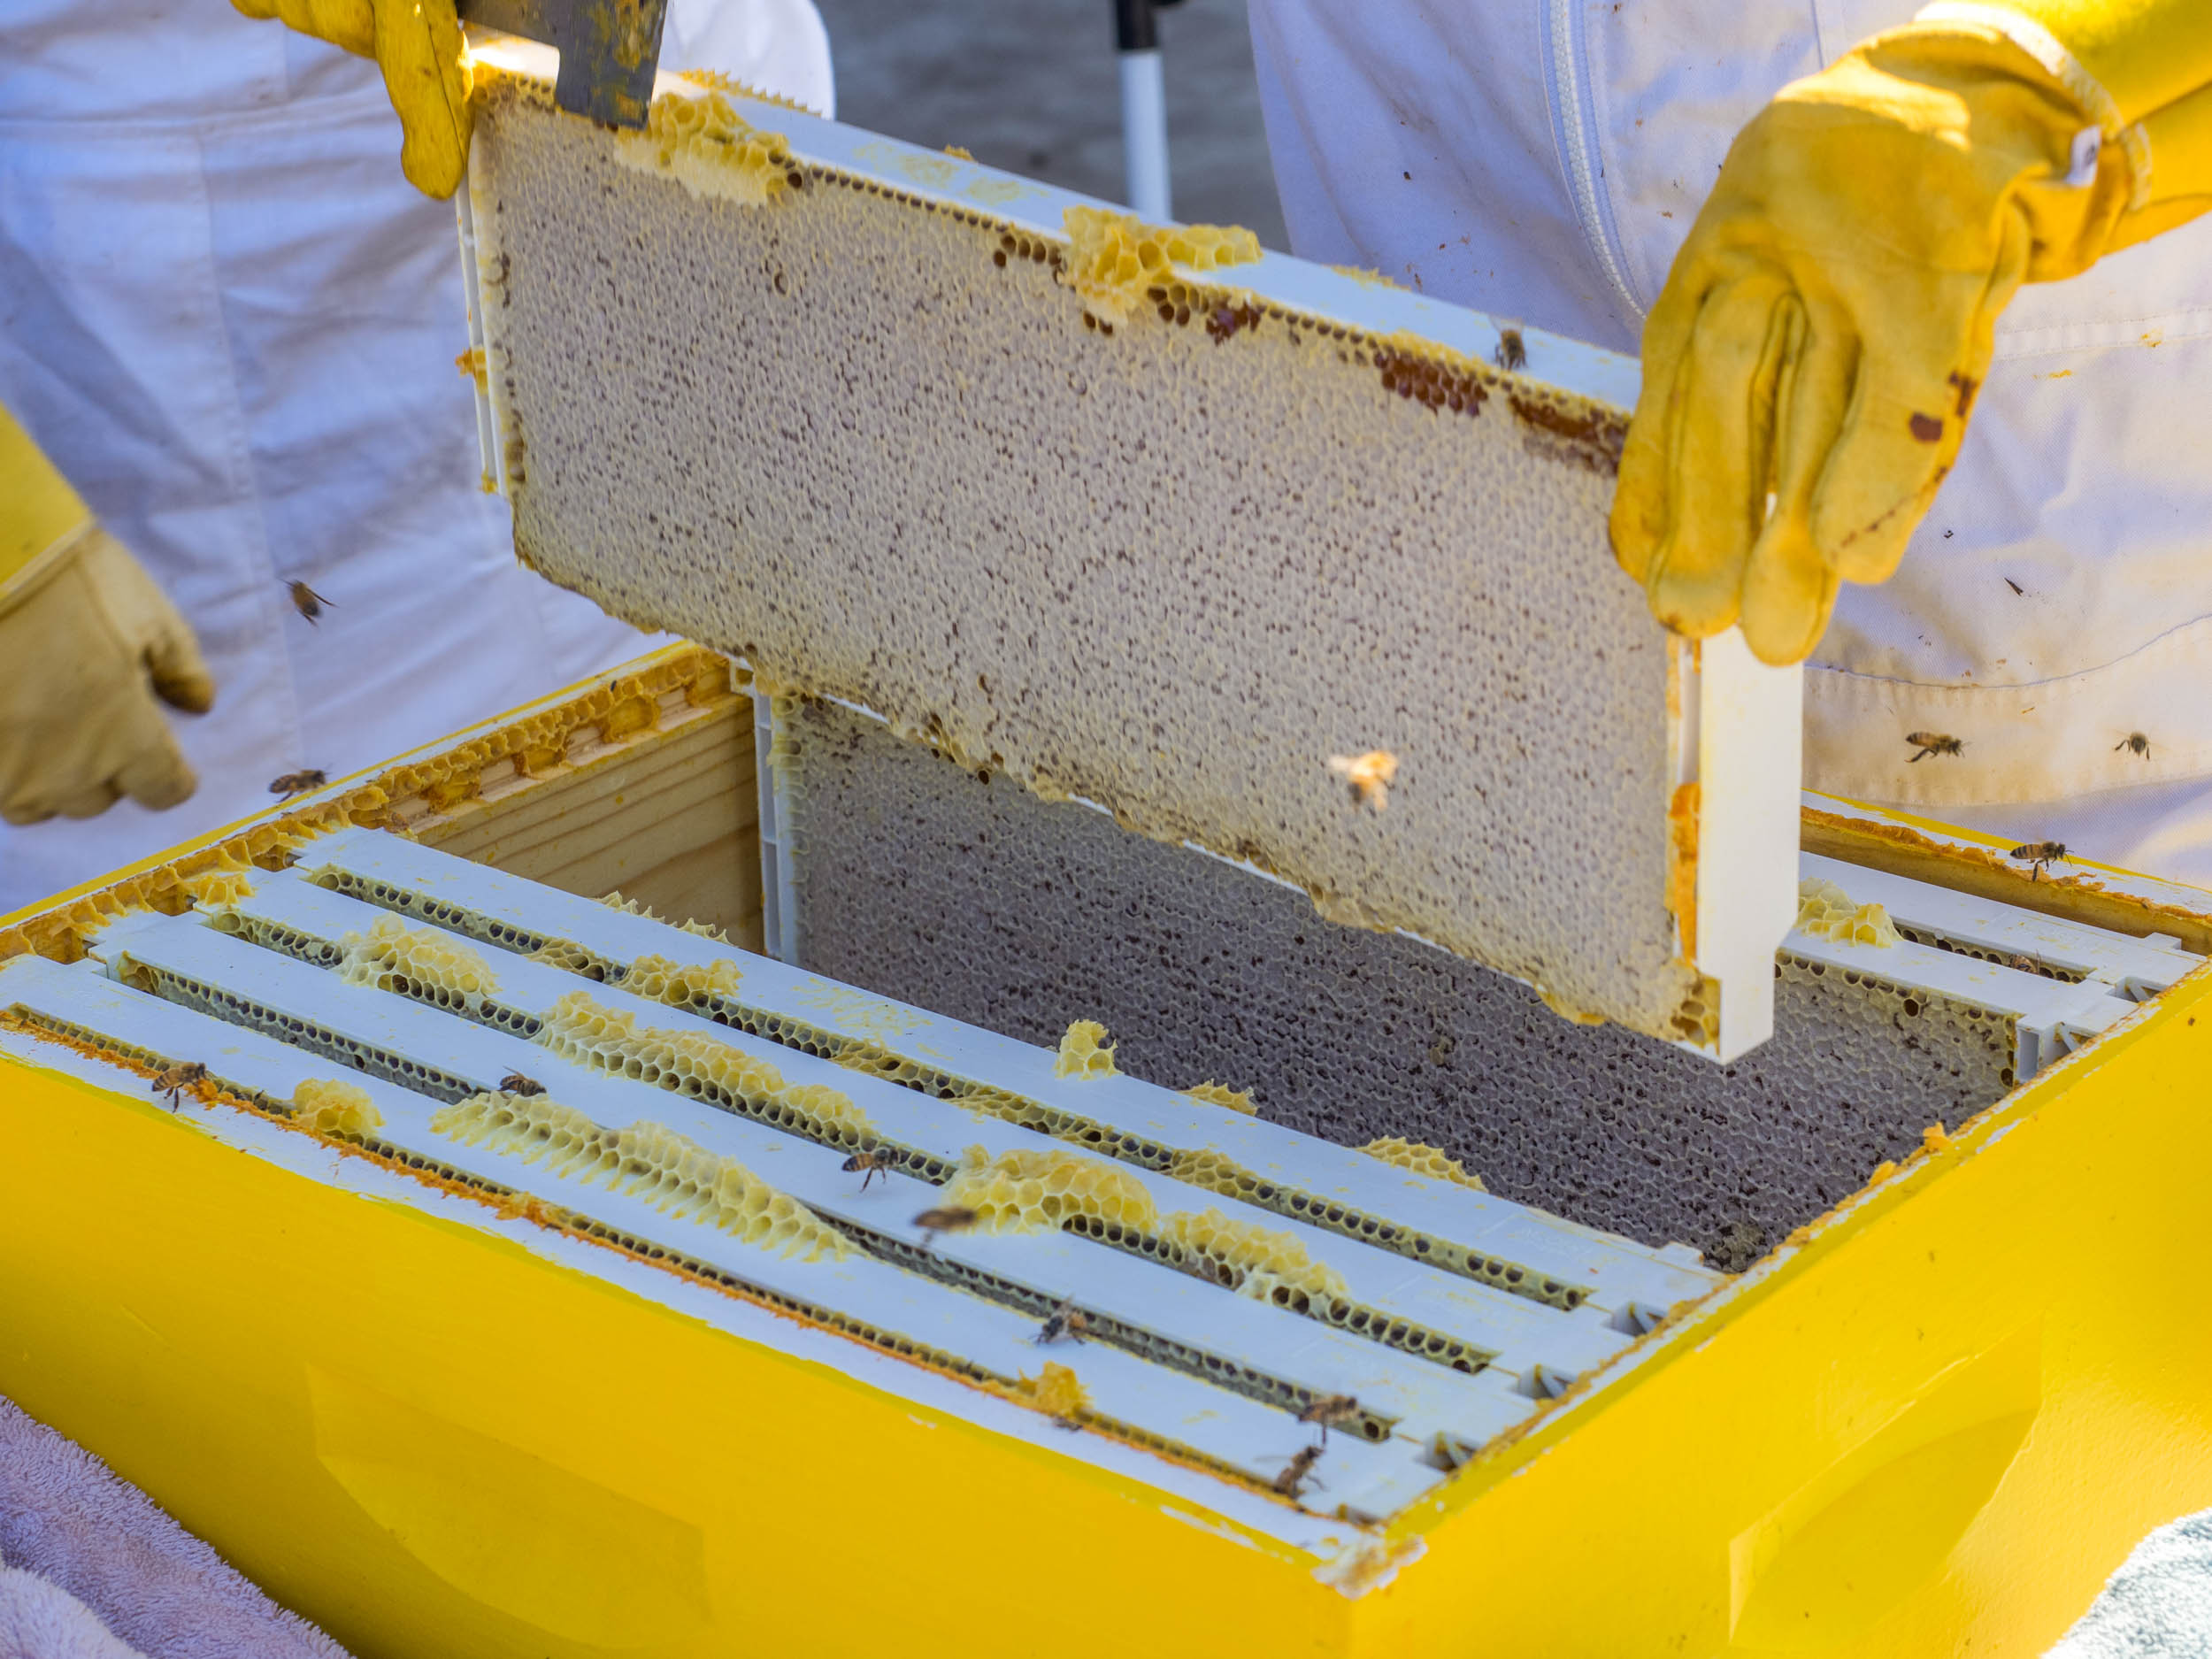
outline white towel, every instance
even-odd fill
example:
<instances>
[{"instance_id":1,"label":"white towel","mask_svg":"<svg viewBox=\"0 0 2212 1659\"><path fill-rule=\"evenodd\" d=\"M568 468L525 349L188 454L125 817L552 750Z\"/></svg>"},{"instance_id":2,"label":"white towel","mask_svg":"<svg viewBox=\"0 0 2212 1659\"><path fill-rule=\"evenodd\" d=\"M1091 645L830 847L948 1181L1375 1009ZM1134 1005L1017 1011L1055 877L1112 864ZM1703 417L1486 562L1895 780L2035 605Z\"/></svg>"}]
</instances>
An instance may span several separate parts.
<instances>
[{"instance_id":1,"label":"white towel","mask_svg":"<svg viewBox=\"0 0 2212 1659\"><path fill-rule=\"evenodd\" d=\"M143 1659L134 1651L115 1639L93 1612L51 1581L29 1572L0 1566L0 1659Z\"/></svg>"},{"instance_id":2,"label":"white towel","mask_svg":"<svg viewBox=\"0 0 2212 1659\"><path fill-rule=\"evenodd\" d=\"M87 1452L0 1398L0 1659L349 1659L343 1649L311 1624L276 1604L140 1492ZM52 1596L18 1581L35 1578L53 1587Z\"/></svg>"}]
</instances>

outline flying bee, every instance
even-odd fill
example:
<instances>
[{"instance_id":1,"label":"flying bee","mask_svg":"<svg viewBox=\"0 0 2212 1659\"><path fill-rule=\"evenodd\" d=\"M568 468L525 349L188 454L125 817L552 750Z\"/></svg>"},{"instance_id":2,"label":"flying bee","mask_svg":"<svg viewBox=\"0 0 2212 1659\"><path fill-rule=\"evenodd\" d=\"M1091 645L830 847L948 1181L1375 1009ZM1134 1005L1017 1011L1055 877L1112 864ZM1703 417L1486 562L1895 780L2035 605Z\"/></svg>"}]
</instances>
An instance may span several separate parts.
<instances>
[{"instance_id":1,"label":"flying bee","mask_svg":"<svg viewBox=\"0 0 2212 1659\"><path fill-rule=\"evenodd\" d=\"M887 1149L879 1147L864 1149L856 1153L843 1161L840 1168L846 1173L861 1172L864 1176L862 1192L865 1192L872 1180L879 1174L887 1179L895 1168L894 1159Z\"/></svg>"},{"instance_id":2,"label":"flying bee","mask_svg":"<svg viewBox=\"0 0 2212 1659\"><path fill-rule=\"evenodd\" d=\"M292 580L288 584L290 600L297 612L311 625L315 625L327 602L303 580Z\"/></svg>"},{"instance_id":3,"label":"flying bee","mask_svg":"<svg viewBox=\"0 0 2212 1659\"><path fill-rule=\"evenodd\" d=\"M206 1079L209 1074L207 1066L202 1063L191 1062L174 1064L165 1069L155 1076L150 1084L151 1092L165 1094L173 1110L180 1109L181 1092Z\"/></svg>"},{"instance_id":4,"label":"flying bee","mask_svg":"<svg viewBox=\"0 0 2212 1659\"><path fill-rule=\"evenodd\" d=\"M2043 870L2052 864L2065 861L2068 850L2063 843L2054 841L2043 841L2022 844L2010 849L2008 856L2032 864L2032 882L2039 879Z\"/></svg>"},{"instance_id":5,"label":"flying bee","mask_svg":"<svg viewBox=\"0 0 2212 1659\"><path fill-rule=\"evenodd\" d=\"M1395 755L1378 749L1356 757L1332 756L1326 763L1330 771L1346 780L1355 806L1368 806L1379 814L1386 808L1389 787L1394 780L1399 763Z\"/></svg>"},{"instance_id":6,"label":"flying bee","mask_svg":"<svg viewBox=\"0 0 2212 1659\"><path fill-rule=\"evenodd\" d=\"M2116 752L2124 749L2147 760L2150 757L2151 746L2147 735L2139 731L2131 733L2114 748Z\"/></svg>"},{"instance_id":7,"label":"flying bee","mask_svg":"<svg viewBox=\"0 0 2212 1659\"><path fill-rule=\"evenodd\" d=\"M915 1217L912 1224L924 1233L923 1247L926 1250L933 1244L935 1237L940 1233L964 1232L972 1228L980 1218L973 1210L959 1206L943 1206L926 1210Z\"/></svg>"},{"instance_id":8,"label":"flying bee","mask_svg":"<svg viewBox=\"0 0 2212 1659\"><path fill-rule=\"evenodd\" d=\"M541 1095L546 1092L543 1085L518 1072L510 1072L502 1078L498 1086L501 1092L525 1096Z\"/></svg>"},{"instance_id":9,"label":"flying bee","mask_svg":"<svg viewBox=\"0 0 2212 1659\"><path fill-rule=\"evenodd\" d=\"M1509 326L1501 329L1499 340L1493 357L1498 367L1508 372L1519 371L1526 366L1527 357L1525 342L1520 328Z\"/></svg>"},{"instance_id":10,"label":"flying bee","mask_svg":"<svg viewBox=\"0 0 2212 1659\"><path fill-rule=\"evenodd\" d=\"M1282 1471L1274 1478L1271 1484L1276 1493L1287 1498L1297 1499L1314 1464L1321 1455L1323 1448L1318 1445L1310 1445L1302 1448L1289 1459Z\"/></svg>"},{"instance_id":11,"label":"flying bee","mask_svg":"<svg viewBox=\"0 0 2212 1659\"><path fill-rule=\"evenodd\" d=\"M271 793L288 799L294 795L323 787L326 781L326 775L321 770L303 769L278 776L269 786Z\"/></svg>"},{"instance_id":12,"label":"flying bee","mask_svg":"<svg viewBox=\"0 0 2212 1659\"><path fill-rule=\"evenodd\" d=\"M1964 741L1947 734L1922 731L1907 734L1905 741L1919 749L1908 764L1913 764L1931 755L1958 757L1962 753Z\"/></svg>"},{"instance_id":13,"label":"flying bee","mask_svg":"<svg viewBox=\"0 0 2212 1659\"><path fill-rule=\"evenodd\" d=\"M1314 1397L1298 1416L1299 1422L1320 1426L1324 1445L1330 1427L1340 1427L1358 1415L1360 1408L1357 1399L1350 1394Z\"/></svg>"},{"instance_id":14,"label":"flying bee","mask_svg":"<svg viewBox=\"0 0 2212 1659\"><path fill-rule=\"evenodd\" d=\"M1087 1335L1089 1327L1087 1316L1070 1301L1062 1301L1043 1323L1034 1340L1037 1345L1048 1345L1065 1338L1080 1340Z\"/></svg>"}]
</instances>

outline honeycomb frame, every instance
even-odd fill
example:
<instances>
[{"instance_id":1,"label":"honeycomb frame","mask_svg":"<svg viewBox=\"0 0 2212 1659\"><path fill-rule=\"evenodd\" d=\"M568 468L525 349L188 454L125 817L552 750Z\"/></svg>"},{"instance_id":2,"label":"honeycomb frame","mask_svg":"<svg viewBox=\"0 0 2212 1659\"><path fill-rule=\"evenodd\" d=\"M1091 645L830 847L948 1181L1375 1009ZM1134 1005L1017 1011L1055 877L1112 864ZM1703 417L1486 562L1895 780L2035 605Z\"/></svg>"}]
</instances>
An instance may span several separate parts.
<instances>
[{"instance_id":1,"label":"honeycomb frame","mask_svg":"<svg viewBox=\"0 0 2212 1659\"><path fill-rule=\"evenodd\" d=\"M1786 926L1794 805L1776 749L1795 745L1795 672L1760 669L1732 634L1693 650L1665 634L1611 558L1604 525L1633 365L1578 343L1525 334L1526 373L1493 367L1501 331L1490 319L1179 227L1113 225L1114 266L1165 259L1118 325L1078 284L1078 247L1099 241L1096 204L788 110L664 78L663 99L722 99L733 121L783 141L782 190L724 190L557 111L538 57L503 43L484 60L469 192L496 464L524 562L640 625L670 628L743 657L764 689L837 696L883 711L902 734L1046 796L1094 801L1133 831L1251 862L1305 889L1325 915L1423 936L1540 988L1560 1012L1609 1019L1727 1058L1765 1034L1770 951ZM1328 758L1383 748L1401 760L1387 815L1348 801ZM851 549L900 546L918 501L931 533L879 569ZM816 369L881 364L893 379L852 394ZM621 341L627 372L609 387L577 380ZM600 243L620 246L630 282L603 292ZM892 480L882 455L924 457ZM1717 848L1729 879L1701 878Z\"/></svg>"}]
</instances>

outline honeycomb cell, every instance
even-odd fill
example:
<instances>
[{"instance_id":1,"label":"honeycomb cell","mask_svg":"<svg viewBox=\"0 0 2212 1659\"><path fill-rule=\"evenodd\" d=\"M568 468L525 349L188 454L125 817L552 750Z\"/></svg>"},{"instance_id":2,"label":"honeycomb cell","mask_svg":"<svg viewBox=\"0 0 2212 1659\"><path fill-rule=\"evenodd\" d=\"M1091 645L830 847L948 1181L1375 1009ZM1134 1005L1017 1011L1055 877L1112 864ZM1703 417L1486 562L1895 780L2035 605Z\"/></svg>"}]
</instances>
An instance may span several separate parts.
<instances>
[{"instance_id":1,"label":"honeycomb cell","mask_svg":"<svg viewBox=\"0 0 2212 1659\"><path fill-rule=\"evenodd\" d=\"M599 902L610 909L663 924L726 946L731 946L733 942L726 932L710 924L695 919L672 921L662 917L643 902L626 898L618 889L603 895Z\"/></svg>"},{"instance_id":2,"label":"honeycomb cell","mask_svg":"<svg viewBox=\"0 0 2212 1659\"><path fill-rule=\"evenodd\" d=\"M1010 1390L1016 1399L1058 1420L1071 1424L1079 1421L1089 1408L1089 1396L1071 1367L1054 1362L1045 1362L1038 1377L1019 1376Z\"/></svg>"},{"instance_id":3,"label":"honeycomb cell","mask_svg":"<svg viewBox=\"0 0 2212 1659\"><path fill-rule=\"evenodd\" d=\"M1433 1178L1453 1182L1479 1192L1488 1191L1482 1180L1440 1148L1395 1136L1374 1139L1362 1146L1359 1150L1383 1161Z\"/></svg>"},{"instance_id":4,"label":"honeycomb cell","mask_svg":"<svg viewBox=\"0 0 2212 1659\"><path fill-rule=\"evenodd\" d=\"M1417 940L1317 918L1306 895L1192 849L1133 836L1086 805L1048 803L1002 775L987 782L849 710L810 704L794 715L804 756L785 783L807 970L1049 1047L1076 1013L1094 1015L1119 1034L1116 1060L1125 1072L1178 1088L1188 1077L1227 1077L1251 1089L1267 1119L1353 1147L1391 1136L1437 1147L1479 1174L1494 1194L1655 1246L1679 1239L1729 1260L1739 1221L1778 1240L1848 1197L1882 1162L1908 1156L1929 1121L1962 1125L2011 1087L2013 1025L1947 998L1818 973L1801 957L1781 957L1773 1040L1726 1068L1616 1026L1568 1025L1533 991Z\"/></svg>"},{"instance_id":5,"label":"honeycomb cell","mask_svg":"<svg viewBox=\"0 0 2212 1659\"><path fill-rule=\"evenodd\" d=\"M1088 1019L1072 1022L1060 1040L1055 1070L1056 1077L1078 1079L1091 1079L1117 1075L1113 1047L1105 1041L1108 1033L1103 1024Z\"/></svg>"},{"instance_id":6,"label":"honeycomb cell","mask_svg":"<svg viewBox=\"0 0 2212 1659\"><path fill-rule=\"evenodd\" d=\"M769 206L791 191L796 165L782 135L752 127L738 115L720 89L707 89L699 96L674 91L653 98L643 132L614 134L616 158L632 167L661 172L677 180L693 196L718 198L753 207Z\"/></svg>"},{"instance_id":7,"label":"honeycomb cell","mask_svg":"<svg viewBox=\"0 0 2212 1659\"><path fill-rule=\"evenodd\" d=\"M472 1016L480 1010L485 998L498 990L498 981L483 956L472 948L437 930L411 926L396 916L380 917L365 933L348 932L339 941L342 954L336 971L345 982L399 993Z\"/></svg>"},{"instance_id":8,"label":"honeycomb cell","mask_svg":"<svg viewBox=\"0 0 2212 1659\"><path fill-rule=\"evenodd\" d=\"M1800 909L1794 926L1810 936L1886 948L1899 943L1901 936L1883 905L1877 903L1854 904L1842 887L1832 880L1809 877L1799 883Z\"/></svg>"},{"instance_id":9,"label":"honeycomb cell","mask_svg":"<svg viewBox=\"0 0 2212 1659\"><path fill-rule=\"evenodd\" d=\"M649 954L637 958L622 981L623 990L676 1006L692 1006L736 994L742 978L740 964L727 957L705 964L680 965L668 957Z\"/></svg>"},{"instance_id":10,"label":"honeycomb cell","mask_svg":"<svg viewBox=\"0 0 2212 1659\"><path fill-rule=\"evenodd\" d=\"M580 990L564 996L549 1011L534 1041L565 1060L721 1103L796 1130L828 1144L856 1147L873 1139L873 1128L864 1111L841 1092L819 1084L789 1087L775 1066L709 1035L689 1031L640 1027L634 1013L605 1007Z\"/></svg>"},{"instance_id":11,"label":"honeycomb cell","mask_svg":"<svg viewBox=\"0 0 2212 1659\"><path fill-rule=\"evenodd\" d=\"M1183 1091L1187 1097L1198 1102L1221 1107L1247 1115L1256 1115L1257 1108L1251 1092L1236 1090L1209 1079Z\"/></svg>"},{"instance_id":12,"label":"honeycomb cell","mask_svg":"<svg viewBox=\"0 0 2212 1659\"><path fill-rule=\"evenodd\" d=\"M741 655L787 710L795 693L868 707L977 776L1105 808L1122 830L1261 865L1348 922L1417 935L1616 1022L1668 1037L1698 976L1678 955L1669 826L1677 650L1605 541L1623 411L1464 359L1429 339L1377 339L1269 294L1271 264L1219 265L1248 243L1177 250L1114 213L1079 222L1056 276L1038 227L959 212L823 160L771 213L704 207L664 175L618 165L618 139L555 112L542 88L496 75L484 86L472 165L485 271L500 283L488 318L502 432L527 440L530 474L513 487L517 545L532 565L619 615ZM1351 811L1327 758L1382 749L1402 764L1386 812ZM1071 281L1090 286L1116 341L1070 326ZM1189 326L1154 326L1164 303Z\"/></svg>"},{"instance_id":13,"label":"honeycomb cell","mask_svg":"<svg viewBox=\"0 0 2212 1659\"><path fill-rule=\"evenodd\" d=\"M1134 1233L1156 1233L1159 1220L1154 1202L1143 1184L1123 1167L1103 1161L1049 1150L1010 1150L992 1157L983 1147L970 1147L959 1171L943 1190L943 1203L976 1211L978 1231L995 1233L1056 1230L1077 1217L1092 1218Z\"/></svg>"},{"instance_id":14,"label":"honeycomb cell","mask_svg":"<svg viewBox=\"0 0 2212 1659\"><path fill-rule=\"evenodd\" d=\"M1243 228L1210 226L1147 226L1133 215L1073 206L1063 214L1070 245L1063 281L1079 295L1087 314L1104 326L1124 324L1147 299L1147 290L1172 277L1174 265L1202 272L1259 259L1263 251L1254 234Z\"/></svg>"},{"instance_id":15,"label":"honeycomb cell","mask_svg":"<svg viewBox=\"0 0 2212 1659\"><path fill-rule=\"evenodd\" d=\"M1300 1240L1287 1233L1233 1220L1215 1208L1199 1211L1172 1212L1162 1224L1158 1235L1183 1251L1187 1259L1213 1268L1212 1276L1233 1286L1240 1294L1259 1300L1292 1302L1347 1299L1349 1291L1340 1272L1310 1257Z\"/></svg>"},{"instance_id":16,"label":"honeycomb cell","mask_svg":"<svg viewBox=\"0 0 2212 1659\"><path fill-rule=\"evenodd\" d=\"M431 1118L433 1131L566 1178L595 1181L611 1190L642 1198L672 1217L710 1225L748 1243L801 1260L842 1257L850 1248L848 1240L803 1204L777 1190L734 1160L710 1151L657 1122L641 1122L618 1131L598 1125L586 1114L542 1096L490 1092L442 1108Z\"/></svg>"},{"instance_id":17,"label":"honeycomb cell","mask_svg":"<svg viewBox=\"0 0 2212 1659\"><path fill-rule=\"evenodd\" d=\"M1262 1184L1257 1174L1213 1148L1177 1149L1166 1171L1174 1179L1230 1197L1247 1199Z\"/></svg>"},{"instance_id":18,"label":"honeycomb cell","mask_svg":"<svg viewBox=\"0 0 2212 1659\"><path fill-rule=\"evenodd\" d=\"M251 865L240 861L226 860L186 878L181 885L195 902L215 909L236 904L254 893L253 877L257 873Z\"/></svg>"},{"instance_id":19,"label":"honeycomb cell","mask_svg":"<svg viewBox=\"0 0 2212 1659\"><path fill-rule=\"evenodd\" d=\"M298 1083L292 1098L292 1121L299 1126L327 1138L365 1141L383 1125L382 1117L366 1092L355 1085L337 1079L310 1079Z\"/></svg>"}]
</instances>

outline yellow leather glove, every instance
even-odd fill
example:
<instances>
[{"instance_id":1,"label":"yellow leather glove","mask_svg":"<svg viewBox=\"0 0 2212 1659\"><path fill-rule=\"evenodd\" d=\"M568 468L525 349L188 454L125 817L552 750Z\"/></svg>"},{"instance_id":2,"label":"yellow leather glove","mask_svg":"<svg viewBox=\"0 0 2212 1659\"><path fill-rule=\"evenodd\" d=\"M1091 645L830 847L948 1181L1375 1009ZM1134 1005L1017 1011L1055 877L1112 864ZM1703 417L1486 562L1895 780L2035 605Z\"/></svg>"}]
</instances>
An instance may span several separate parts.
<instances>
[{"instance_id":1,"label":"yellow leather glove","mask_svg":"<svg viewBox=\"0 0 2212 1659\"><path fill-rule=\"evenodd\" d=\"M463 55L463 38L453 0L232 0L237 10L250 18L280 19L288 27L377 62L403 130L402 166L407 179L426 194L439 200L451 196L464 174L470 135L469 74Z\"/></svg>"},{"instance_id":2,"label":"yellow leather glove","mask_svg":"<svg viewBox=\"0 0 2212 1659\"><path fill-rule=\"evenodd\" d=\"M197 784L169 732L156 697L195 714L211 707L215 689L189 627L138 564L97 522L19 427L0 409L0 819L20 826L59 815L82 818L101 812L125 794L150 809L174 806L190 795Z\"/></svg>"},{"instance_id":3,"label":"yellow leather glove","mask_svg":"<svg viewBox=\"0 0 2212 1659\"><path fill-rule=\"evenodd\" d=\"M1740 132L1644 328L1642 386L1624 453L1610 523L1615 553L1669 627L1701 638L1740 619L1747 645L1770 664L1801 660L1824 632L1839 580L1872 583L1889 577L1955 458L1993 350L1994 321L2020 283L2075 275L2107 250L2212 206L2212 151L2203 89L2212 83L2212 10L2200 0L2035 0L2105 18L2126 12L2160 43L2139 53L2161 67L2134 96L2177 96L2169 134L2181 141L2162 191L2153 192L2149 111L2123 104L2023 6L1931 6L1916 23L1870 40L1822 73L1788 86Z\"/></svg>"}]
</instances>

